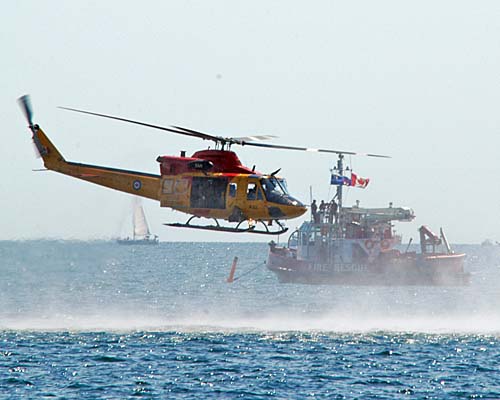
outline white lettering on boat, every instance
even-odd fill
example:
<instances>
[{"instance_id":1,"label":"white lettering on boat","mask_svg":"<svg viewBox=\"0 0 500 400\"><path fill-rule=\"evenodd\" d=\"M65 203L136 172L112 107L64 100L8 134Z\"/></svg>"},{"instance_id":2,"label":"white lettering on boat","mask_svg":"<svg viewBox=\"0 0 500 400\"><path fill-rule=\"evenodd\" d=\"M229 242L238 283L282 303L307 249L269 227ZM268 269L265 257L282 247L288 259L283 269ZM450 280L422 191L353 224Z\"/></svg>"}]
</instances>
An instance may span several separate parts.
<instances>
[{"instance_id":1,"label":"white lettering on boat","mask_svg":"<svg viewBox=\"0 0 500 400\"><path fill-rule=\"evenodd\" d=\"M315 263L307 265L310 271L321 272L358 272L356 273L368 272L368 268L366 264L347 263L337 264L322 264Z\"/></svg>"}]
</instances>

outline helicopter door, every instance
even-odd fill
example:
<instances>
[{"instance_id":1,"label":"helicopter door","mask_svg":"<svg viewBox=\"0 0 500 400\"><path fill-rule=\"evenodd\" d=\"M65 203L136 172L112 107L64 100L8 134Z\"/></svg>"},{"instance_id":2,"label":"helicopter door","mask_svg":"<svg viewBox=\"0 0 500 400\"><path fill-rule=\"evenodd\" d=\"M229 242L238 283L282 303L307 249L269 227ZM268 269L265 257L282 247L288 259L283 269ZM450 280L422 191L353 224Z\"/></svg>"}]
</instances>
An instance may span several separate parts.
<instances>
[{"instance_id":1,"label":"helicopter door","mask_svg":"<svg viewBox=\"0 0 500 400\"><path fill-rule=\"evenodd\" d=\"M217 178L209 177L193 177L192 180L190 203L191 208L199 208L222 209L226 209L226 192L228 184L228 179L225 177Z\"/></svg>"}]
</instances>

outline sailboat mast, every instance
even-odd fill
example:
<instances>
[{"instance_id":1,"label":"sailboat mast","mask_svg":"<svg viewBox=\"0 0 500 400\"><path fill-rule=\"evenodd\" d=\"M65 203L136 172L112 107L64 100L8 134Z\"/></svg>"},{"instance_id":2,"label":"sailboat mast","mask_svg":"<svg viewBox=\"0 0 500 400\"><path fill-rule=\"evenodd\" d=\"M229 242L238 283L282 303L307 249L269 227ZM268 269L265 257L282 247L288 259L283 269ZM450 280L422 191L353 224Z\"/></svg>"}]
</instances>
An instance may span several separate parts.
<instances>
[{"instance_id":1,"label":"sailboat mast","mask_svg":"<svg viewBox=\"0 0 500 400\"><path fill-rule=\"evenodd\" d=\"M132 228L133 240L136 240L136 210L137 206L136 203L136 199L134 202L134 209L132 215Z\"/></svg>"}]
</instances>

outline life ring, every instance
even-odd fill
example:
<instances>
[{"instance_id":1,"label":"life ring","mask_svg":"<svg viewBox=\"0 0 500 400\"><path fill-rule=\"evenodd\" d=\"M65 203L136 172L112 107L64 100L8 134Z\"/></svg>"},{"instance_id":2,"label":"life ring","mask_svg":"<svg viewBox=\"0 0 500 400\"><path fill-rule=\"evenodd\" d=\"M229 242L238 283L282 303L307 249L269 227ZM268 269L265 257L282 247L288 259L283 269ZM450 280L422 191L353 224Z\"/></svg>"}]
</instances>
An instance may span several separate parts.
<instances>
[{"instance_id":1,"label":"life ring","mask_svg":"<svg viewBox=\"0 0 500 400\"><path fill-rule=\"evenodd\" d=\"M365 244L365 248L369 250L371 250L374 246L375 243L374 242L370 240L366 240L364 244Z\"/></svg>"},{"instance_id":2,"label":"life ring","mask_svg":"<svg viewBox=\"0 0 500 400\"><path fill-rule=\"evenodd\" d=\"M382 250L388 250L390 248L391 244L389 240L387 239L383 239L385 240L382 240L380 245Z\"/></svg>"}]
</instances>

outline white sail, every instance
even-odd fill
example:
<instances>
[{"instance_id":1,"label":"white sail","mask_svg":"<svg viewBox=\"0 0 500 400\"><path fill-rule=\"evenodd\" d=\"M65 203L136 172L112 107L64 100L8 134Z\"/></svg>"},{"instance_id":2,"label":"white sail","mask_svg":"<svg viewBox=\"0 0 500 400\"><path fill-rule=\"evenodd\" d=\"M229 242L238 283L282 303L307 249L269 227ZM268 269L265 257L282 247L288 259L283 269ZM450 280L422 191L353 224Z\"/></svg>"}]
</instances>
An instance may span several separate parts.
<instances>
[{"instance_id":1,"label":"white sail","mask_svg":"<svg viewBox=\"0 0 500 400\"><path fill-rule=\"evenodd\" d=\"M146 219L143 208L140 204L136 204L134 210L133 218L134 238L141 237L145 237L150 235L149 228Z\"/></svg>"},{"instance_id":2,"label":"white sail","mask_svg":"<svg viewBox=\"0 0 500 400\"><path fill-rule=\"evenodd\" d=\"M118 244L143 245L155 245L159 243L158 236L151 234L149 228L142 205L140 197L134 197L132 207L132 226L133 236L122 239L118 239Z\"/></svg>"}]
</instances>

